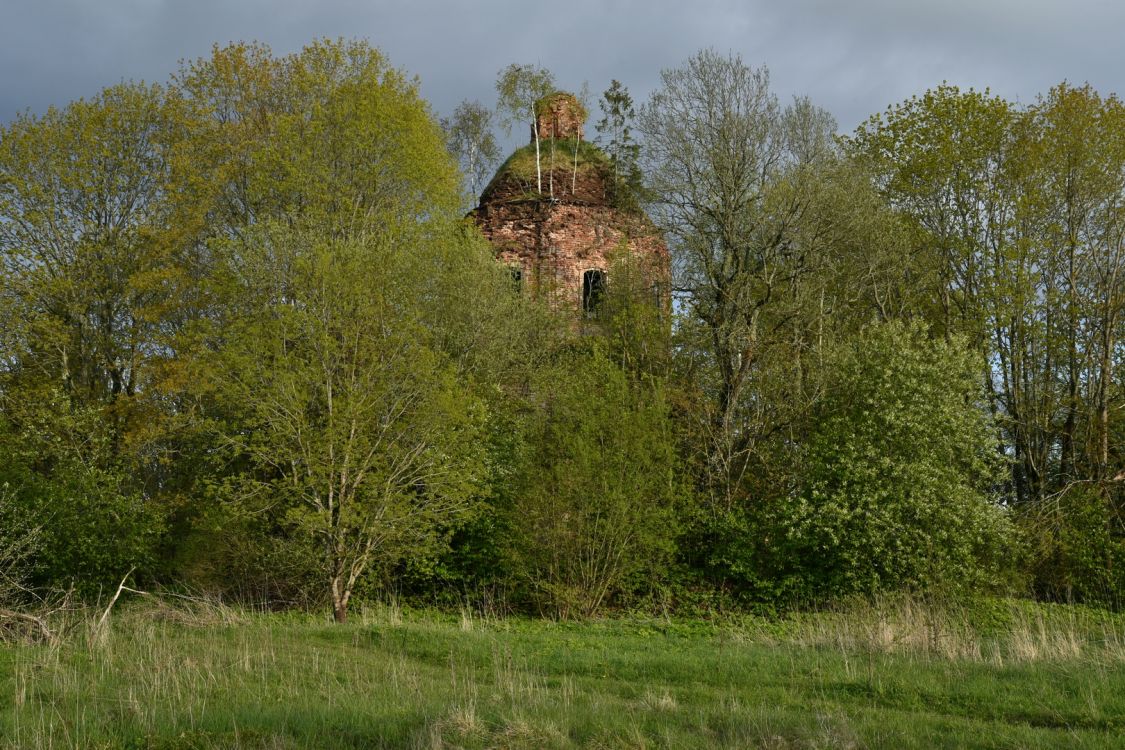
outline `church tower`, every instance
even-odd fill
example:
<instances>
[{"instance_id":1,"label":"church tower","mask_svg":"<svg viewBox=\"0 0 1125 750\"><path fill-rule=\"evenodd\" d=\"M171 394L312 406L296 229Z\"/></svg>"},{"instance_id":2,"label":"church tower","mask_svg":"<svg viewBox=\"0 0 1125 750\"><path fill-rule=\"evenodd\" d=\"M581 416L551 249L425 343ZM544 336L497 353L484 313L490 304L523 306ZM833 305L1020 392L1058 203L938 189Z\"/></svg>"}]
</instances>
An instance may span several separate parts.
<instances>
[{"instance_id":1,"label":"church tower","mask_svg":"<svg viewBox=\"0 0 1125 750\"><path fill-rule=\"evenodd\" d=\"M538 101L531 143L512 154L483 191L478 206L470 214L494 248L498 259L510 269L514 281L527 293L543 296L556 308L595 318L613 281L610 277L617 262L627 260L636 269L661 309L670 309L670 264L667 246L632 194L615 177L612 163L600 149L582 137L586 113L574 95L558 92ZM538 135L538 166L536 156L536 131Z\"/></svg>"}]
</instances>

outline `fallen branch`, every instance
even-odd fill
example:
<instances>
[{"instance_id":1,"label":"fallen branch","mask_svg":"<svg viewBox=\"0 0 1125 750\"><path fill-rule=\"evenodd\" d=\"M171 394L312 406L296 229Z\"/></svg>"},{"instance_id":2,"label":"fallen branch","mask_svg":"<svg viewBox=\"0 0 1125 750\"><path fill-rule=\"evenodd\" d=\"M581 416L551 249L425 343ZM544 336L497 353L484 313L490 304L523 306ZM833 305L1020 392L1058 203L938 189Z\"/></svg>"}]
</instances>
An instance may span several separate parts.
<instances>
[{"instance_id":1,"label":"fallen branch","mask_svg":"<svg viewBox=\"0 0 1125 750\"><path fill-rule=\"evenodd\" d=\"M126 590L125 582L135 569L134 565L125 575L118 586L117 590L104 611L95 627L95 635L99 635L113 607L123 591ZM131 588L127 590L133 591Z\"/></svg>"},{"instance_id":2,"label":"fallen branch","mask_svg":"<svg viewBox=\"0 0 1125 750\"><path fill-rule=\"evenodd\" d=\"M5 609L0 609L0 619L4 619L15 620L30 624L35 626L47 641L54 642L56 637L43 618L27 613Z\"/></svg>"}]
</instances>

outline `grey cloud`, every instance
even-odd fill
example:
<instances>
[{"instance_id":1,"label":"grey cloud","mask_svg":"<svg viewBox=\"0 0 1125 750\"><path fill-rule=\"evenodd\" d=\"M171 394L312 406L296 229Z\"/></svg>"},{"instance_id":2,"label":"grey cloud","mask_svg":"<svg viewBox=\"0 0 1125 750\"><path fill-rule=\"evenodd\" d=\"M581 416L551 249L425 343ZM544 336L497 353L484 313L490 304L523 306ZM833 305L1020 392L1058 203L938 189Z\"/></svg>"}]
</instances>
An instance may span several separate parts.
<instances>
[{"instance_id":1,"label":"grey cloud","mask_svg":"<svg viewBox=\"0 0 1125 750\"><path fill-rule=\"evenodd\" d=\"M495 72L510 62L537 62L553 69L564 87L577 88L585 80L596 93L617 77L642 101L658 83L660 69L675 66L703 46L738 53L751 65L769 65L778 95L806 94L837 117L843 129L850 129L868 115L945 80L962 86L989 87L1007 97L1027 101L1062 80L1089 81L1104 93L1125 89L1125 55L1116 37L1125 26L1125 6L1098 0L1080 0L1070 3L1018 0L911 2L907 0L674 1L666 0L576 0L561 4L498 1L286 0L4 0L0 13L0 122L25 109L40 112L124 79L165 80L181 59L206 55L212 44L238 40L261 40L284 54L319 36L365 37L385 51L395 64L421 77L423 92L439 112L449 112L462 97L492 104Z\"/></svg>"}]
</instances>

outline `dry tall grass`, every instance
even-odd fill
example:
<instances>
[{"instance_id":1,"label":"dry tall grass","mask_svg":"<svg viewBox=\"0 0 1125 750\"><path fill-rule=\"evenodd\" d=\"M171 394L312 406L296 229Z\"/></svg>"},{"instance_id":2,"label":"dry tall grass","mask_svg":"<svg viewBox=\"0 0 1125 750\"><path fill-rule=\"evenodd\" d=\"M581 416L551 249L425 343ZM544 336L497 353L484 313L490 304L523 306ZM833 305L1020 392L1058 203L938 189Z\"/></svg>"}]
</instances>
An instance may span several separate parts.
<instances>
[{"instance_id":1,"label":"dry tall grass","mask_svg":"<svg viewBox=\"0 0 1125 750\"><path fill-rule=\"evenodd\" d=\"M830 647L845 652L873 652L996 664L1087 659L1125 665L1125 618L1100 610L1078 606L1036 604L1018 600L998 600L982 603L932 602L903 596L853 604L829 611L796 615L780 632L747 626L745 632L751 637L763 637L774 642L813 647Z\"/></svg>"}]
</instances>

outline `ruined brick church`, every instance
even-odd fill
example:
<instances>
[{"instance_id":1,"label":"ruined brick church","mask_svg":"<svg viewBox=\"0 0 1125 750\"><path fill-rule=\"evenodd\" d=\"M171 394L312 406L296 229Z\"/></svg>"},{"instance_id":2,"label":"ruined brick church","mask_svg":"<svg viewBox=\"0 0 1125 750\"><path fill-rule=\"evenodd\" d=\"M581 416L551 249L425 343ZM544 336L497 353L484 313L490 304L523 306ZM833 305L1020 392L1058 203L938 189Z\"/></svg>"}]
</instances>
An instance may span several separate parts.
<instances>
[{"instance_id":1,"label":"ruined brick church","mask_svg":"<svg viewBox=\"0 0 1125 750\"><path fill-rule=\"evenodd\" d=\"M531 144L516 151L499 169L480 197L479 206L470 213L523 292L541 296L557 308L596 318L612 282L610 275L628 263L636 285L638 276L661 309L670 309L670 253L659 232L617 180L610 160L595 146L582 138L586 113L575 97L560 91L537 102ZM538 139L538 168L536 162L536 135Z\"/></svg>"}]
</instances>

